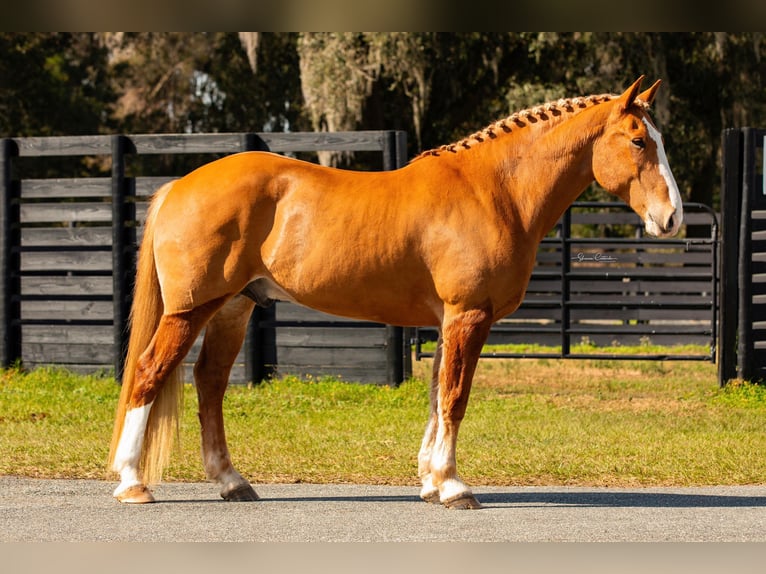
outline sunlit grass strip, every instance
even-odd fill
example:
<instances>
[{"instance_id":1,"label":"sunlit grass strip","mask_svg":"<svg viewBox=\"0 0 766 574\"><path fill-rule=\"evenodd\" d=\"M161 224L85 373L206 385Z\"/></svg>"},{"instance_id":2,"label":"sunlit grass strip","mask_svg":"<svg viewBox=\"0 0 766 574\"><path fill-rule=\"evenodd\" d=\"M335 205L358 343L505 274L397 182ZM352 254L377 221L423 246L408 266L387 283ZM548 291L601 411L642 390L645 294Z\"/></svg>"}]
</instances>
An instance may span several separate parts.
<instances>
[{"instance_id":1,"label":"sunlit grass strip","mask_svg":"<svg viewBox=\"0 0 766 574\"><path fill-rule=\"evenodd\" d=\"M719 390L713 364L607 361L525 360L489 361L480 366L457 450L461 475L472 484L690 485L766 483L766 433L762 432L766 409L766 389L742 382ZM416 364L417 377L396 388L344 383L330 378L306 381L288 377L252 388L230 387L224 405L232 458L242 473L255 482L349 482L387 484L416 484L416 455L426 420L428 360ZM0 373L0 474L45 477L113 478L104 469L119 386L110 378L76 376L65 371L40 369L27 373L8 371ZM204 480L199 453L199 428L194 387L187 385L179 447L166 474L166 480Z\"/></svg>"},{"instance_id":2,"label":"sunlit grass strip","mask_svg":"<svg viewBox=\"0 0 766 574\"><path fill-rule=\"evenodd\" d=\"M661 345L654 344L649 340L639 345L623 345L615 344L607 346L599 346L587 341L571 345L569 354L576 355L601 354L618 355L670 355L703 356L707 355L711 352L708 346L695 344ZM562 346L520 343L518 344L488 344L483 347L482 353L486 355L498 354L535 355L560 355ZM422 352L433 353L436 348L436 343L432 341L422 343L420 348Z\"/></svg>"}]
</instances>

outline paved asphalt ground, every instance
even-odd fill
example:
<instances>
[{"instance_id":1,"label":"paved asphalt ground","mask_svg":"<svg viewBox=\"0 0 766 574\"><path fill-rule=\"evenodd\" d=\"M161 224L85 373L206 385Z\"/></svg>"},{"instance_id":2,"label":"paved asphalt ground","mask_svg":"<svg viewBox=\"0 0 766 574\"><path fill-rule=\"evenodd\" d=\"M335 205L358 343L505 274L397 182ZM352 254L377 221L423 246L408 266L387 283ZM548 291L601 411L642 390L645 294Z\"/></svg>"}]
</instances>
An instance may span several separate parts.
<instances>
[{"instance_id":1,"label":"paved asphalt ground","mask_svg":"<svg viewBox=\"0 0 766 574\"><path fill-rule=\"evenodd\" d=\"M766 542L766 486L680 488L497 487L478 487L473 490L485 508L479 511L452 511L419 501L415 487L292 484L288 485L255 485L262 500L254 503L226 503L219 498L216 486L205 483L162 483L155 488L156 504L136 506L118 504L110 494L116 483L87 480L42 480L0 476L0 542L229 542L427 542L434 541L467 542Z\"/></svg>"}]
</instances>

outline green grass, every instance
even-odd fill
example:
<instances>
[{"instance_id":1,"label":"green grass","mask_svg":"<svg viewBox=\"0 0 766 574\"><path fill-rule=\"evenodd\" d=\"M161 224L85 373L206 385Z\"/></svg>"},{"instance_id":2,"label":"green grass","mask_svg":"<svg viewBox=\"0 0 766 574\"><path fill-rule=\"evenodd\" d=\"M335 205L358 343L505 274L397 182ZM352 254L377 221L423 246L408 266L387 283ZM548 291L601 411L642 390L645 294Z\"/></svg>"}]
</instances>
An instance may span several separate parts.
<instances>
[{"instance_id":1,"label":"green grass","mask_svg":"<svg viewBox=\"0 0 766 574\"><path fill-rule=\"evenodd\" d=\"M519 485L530 484L644 485L766 484L765 387L739 382L720 390L716 381L716 366L707 363L600 360L509 359L480 362L458 448L459 473L471 484ZM224 405L230 449L236 467L253 482L349 482L391 484L416 484L416 457L427 413L427 380L431 361L415 362L415 377L396 388L351 384L329 379L303 381L289 377L251 388L230 386ZM0 371L0 474L45 477L111 478L104 468L119 388L109 377L80 376L56 369L39 369L27 373L16 370ZM187 384L179 446L164 480L202 480L195 390Z\"/></svg>"},{"instance_id":2,"label":"green grass","mask_svg":"<svg viewBox=\"0 0 766 574\"><path fill-rule=\"evenodd\" d=\"M704 357L709 355L710 349L703 345L694 344L674 345L670 346L653 344L648 336L640 345L621 345L617 344L606 347L598 346L585 337L579 342L570 346L570 354L575 355L601 354L630 356L635 355L672 355L699 356ZM484 345L482 352L487 355L504 353L530 356L538 354L561 354L561 346L549 346L538 344L520 343L522 344ZM436 343L432 341L421 344L421 351L433 353L436 347Z\"/></svg>"}]
</instances>

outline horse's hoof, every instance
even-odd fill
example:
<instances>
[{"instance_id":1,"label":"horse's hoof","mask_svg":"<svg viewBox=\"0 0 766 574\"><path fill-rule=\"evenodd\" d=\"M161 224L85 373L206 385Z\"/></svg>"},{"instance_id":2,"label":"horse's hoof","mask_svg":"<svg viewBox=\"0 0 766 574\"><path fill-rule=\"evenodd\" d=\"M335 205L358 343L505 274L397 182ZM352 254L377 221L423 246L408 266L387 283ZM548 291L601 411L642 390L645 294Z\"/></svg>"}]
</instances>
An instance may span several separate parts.
<instances>
[{"instance_id":1,"label":"horse's hoof","mask_svg":"<svg viewBox=\"0 0 766 574\"><path fill-rule=\"evenodd\" d=\"M425 494L421 493L421 499L428 503L437 504L441 503L438 489L433 490Z\"/></svg>"},{"instance_id":2,"label":"horse's hoof","mask_svg":"<svg viewBox=\"0 0 766 574\"><path fill-rule=\"evenodd\" d=\"M127 504L143 504L156 502L150 490L146 486L141 484L142 485L136 485L129 487L123 491L115 494L115 497L119 502Z\"/></svg>"},{"instance_id":3,"label":"horse's hoof","mask_svg":"<svg viewBox=\"0 0 766 574\"><path fill-rule=\"evenodd\" d=\"M250 484L242 484L233 489L226 492L222 492L221 495L224 500L234 502L250 502L259 500L259 497Z\"/></svg>"},{"instance_id":4,"label":"horse's hoof","mask_svg":"<svg viewBox=\"0 0 766 574\"><path fill-rule=\"evenodd\" d=\"M444 506L449 509L462 510L474 510L483 508L482 506L472 494L462 494L455 497L443 501Z\"/></svg>"}]
</instances>

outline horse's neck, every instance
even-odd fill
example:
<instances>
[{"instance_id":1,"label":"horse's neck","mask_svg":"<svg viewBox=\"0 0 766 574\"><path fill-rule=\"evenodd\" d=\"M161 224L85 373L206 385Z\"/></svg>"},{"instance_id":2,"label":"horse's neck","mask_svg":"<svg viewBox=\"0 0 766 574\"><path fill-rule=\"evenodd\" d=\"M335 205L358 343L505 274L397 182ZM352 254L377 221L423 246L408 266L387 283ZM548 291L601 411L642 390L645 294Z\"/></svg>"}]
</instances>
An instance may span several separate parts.
<instances>
[{"instance_id":1,"label":"horse's neck","mask_svg":"<svg viewBox=\"0 0 766 574\"><path fill-rule=\"evenodd\" d=\"M518 159L508 162L508 169L514 172L505 174L506 191L513 203L525 229L540 239L553 227L566 210L594 179L592 168L592 150L595 140L601 132L593 115L605 111L592 108L565 120L529 133L526 138L519 138L514 150L508 150L508 157Z\"/></svg>"}]
</instances>

